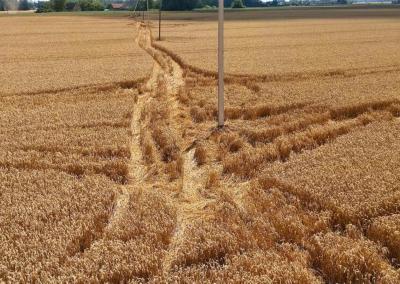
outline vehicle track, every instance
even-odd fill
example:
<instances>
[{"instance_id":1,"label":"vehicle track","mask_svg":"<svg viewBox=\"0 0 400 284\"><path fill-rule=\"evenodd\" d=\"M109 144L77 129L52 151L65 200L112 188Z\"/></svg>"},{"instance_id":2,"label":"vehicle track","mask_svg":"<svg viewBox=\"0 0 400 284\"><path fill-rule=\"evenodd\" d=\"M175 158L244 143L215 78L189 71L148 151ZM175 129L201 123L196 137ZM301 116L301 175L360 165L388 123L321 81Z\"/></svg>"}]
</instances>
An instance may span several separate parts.
<instances>
[{"instance_id":1,"label":"vehicle track","mask_svg":"<svg viewBox=\"0 0 400 284\"><path fill-rule=\"evenodd\" d=\"M131 139L130 150L131 156L128 167L129 171L127 184L120 187L120 192L116 201L113 213L105 230L111 230L121 222L123 222L123 217L128 208L131 194L139 185L142 188L147 186L145 181L147 174L145 164L142 158L142 152L140 146L140 138L141 126L140 117L144 107L144 105L149 99L152 93L157 86L158 77L163 74L163 71L159 64L155 61L153 67L152 72L149 79L145 82L144 93L138 96L134 106L133 105L132 118L130 127L131 135ZM137 44L142 47L146 45L147 38L145 33L139 28L139 33L136 39Z\"/></svg>"},{"instance_id":2,"label":"vehicle track","mask_svg":"<svg viewBox=\"0 0 400 284\"><path fill-rule=\"evenodd\" d=\"M176 255L184 236L185 228L198 218L204 218L205 214L204 209L211 200L206 198L199 193L204 183L205 169L197 167L194 157L194 149L187 151L180 150L180 154L183 164L183 168L180 179L181 179L180 191L178 195L171 196L170 201L177 210L176 228L171 238L170 246L164 258L162 266L164 275L173 268ZM177 117L180 113L177 96L180 89L185 83L181 66L170 56L166 53L154 47L152 41L151 31L149 27L142 23L137 23L136 27L138 28L139 33L137 40L138 45L154 58L154 65L152 77L147 84L147 88L156 93L159 80L164 80L166 87L166 98L172 118ZM136 122L136 128L140 129L140 122ZM134 147L138 149L139 144L136 140ZM132 171L137 172L133 167Z\"/></svg>"},{"instance_id":3,"label":"vehicle track","mask_svg":"<svg viewBox=\"0 0 400 284\"><path fill-rule=\"evenodd\" d=\"M158 87L161 79L166 84L166 94L161 98L167 102L171 118L178 116L181 111L177 96L180 89L185 83L183 66L175 57L162 49L158 48L158 44L153 44L150 28L144 24L139 22L135 25L139 32L136 40L139 46L147 52L154 60L154 65L152 74L146 85L146 90L144 94L140 96L134 110L132 121L132 139L131 152L132 156L130 166L130 183L124 187L120 196L117 201L117 205L112 219L117 220L126 207L129 202L130 191L134 189L132 182L138 184L143 187L151 188L153 185L145 180L147 170L143 163L142 152L140 146L140 131L143 126L140 120L140 114L144 109L145 103L151 100ZM167 276L174 268L178 261L179 254L186 236L185 231L197 220L206 218L208 211L206 206L215 200L202 195L201 191L204 187L204 178L207 172L207 166L200 167L196 165L194 157L195 149L189 148L186 152L180 147L180 157L182 158L183 168L180 178L180 191L176 194L170 194L165 192L169 202L173 205L176 210L176 227L170 239L169 247L162 262L162 273ZM231 193L235 203L241 211L245 211L243 196L244 192L239 189ZM232 184L231 188L235 188L247 189L250 185L248 181L238 184ZM191 69L192 75L199 76L205 76L200 72L195 72ZM176 123L172 122L170 127L176 128ZM173 133L180 133L175 128Z\"/></svg>"}]
</instances>

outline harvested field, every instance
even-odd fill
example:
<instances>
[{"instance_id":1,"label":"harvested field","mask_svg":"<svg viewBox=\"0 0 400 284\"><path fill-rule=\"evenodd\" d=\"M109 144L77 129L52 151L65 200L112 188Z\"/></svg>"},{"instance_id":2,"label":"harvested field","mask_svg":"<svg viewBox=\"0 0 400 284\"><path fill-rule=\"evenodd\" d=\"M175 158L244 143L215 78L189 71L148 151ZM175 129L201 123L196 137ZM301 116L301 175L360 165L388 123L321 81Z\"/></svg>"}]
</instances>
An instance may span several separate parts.
<instances>
[{"instance_id":1,"label":"harvested field","mask_svg":"<svg viewBox=\"0 0 400 284\"><path fill-rule=\"evenodd\" d=\"M359 10L335 9L318 19L313 9L284 10L292 15L291 20L261 20L262 11L245 11L242 18L227 20L227 66L225 107L226 127L217 129L214 24L202 14L193 13L197 21L187 19L167 22L164 41L158 42L153 37L155 23L143 23L133 19L74 17L1 17L0 21L43 23L52 19L54 34L66 32L69 36L62 40L73 46L75 23L80 22L90 30L101 27L104 44L114 46L116 52L109 50L112 63L99 67L96 62L104 59L101 53L96 54L98 38L76 47L69 57L86 51L99 57L87 58L89 73L82 62L77 63L79 82L71 82L64 71L54 71L51 77L41 78L30 92L24 85L0 84L0 146L0 282L145 283L400 283L399 255L400 171L400 55L394 51L400 40L397 34L400 23L393 15L398 9L369 10L366 16L350 19L344 16ZM37 41L47 42L55 35L37 34ZM65 86L51 83L59 76L66 76ZM106 80L99 70L115 71ZM47 53L56 58L65 51ZM24 66L25 61L15 56L15 61ZM123 58L116 55L121 50L126 50Z\"/></svg>"}]
</instances>

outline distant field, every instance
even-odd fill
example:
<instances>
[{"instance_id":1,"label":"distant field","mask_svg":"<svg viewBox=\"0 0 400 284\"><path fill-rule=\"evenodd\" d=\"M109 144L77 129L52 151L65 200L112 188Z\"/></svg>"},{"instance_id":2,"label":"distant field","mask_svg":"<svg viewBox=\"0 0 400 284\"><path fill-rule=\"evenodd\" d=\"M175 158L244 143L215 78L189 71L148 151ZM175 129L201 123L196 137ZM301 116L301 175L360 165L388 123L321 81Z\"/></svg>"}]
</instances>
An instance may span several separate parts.
<instances>
[{"instance_id":1,"label":"distant field","mask_svg":"<svg viewBox=\"0 0 400 284\"><path fill-rule=\"evenodd\" d=\"M394 18L346 19L328 19L322 20L316 19L278 20L272 21L268 18L249 22L245 20L229 21L225 24L225 45L226 71L230 73L243 74L285 74L293 72L343 71L373 67L382 69L400 64L400 58L395 48L400 44L400 22ZM215 22L203 21L166 21L163 27L163 40L160 44L173 51L189 64L207 70L216 71L217 26ZM157 35L157 25L154 25L153 33Z\"/></svg>"},{"instance_id":2,"label":"distant field","mask_svg":"<svg viewBox=\"0 0 400 284\"><path fill-rule=\"evenodd\" d=\"M397 18L400 13L400 7L395 5L346 5L342 6L322 6L296 7L292 6L280 7L251 8L239 9L235 9L225 8L225 21L252 20L283 20L306 19L324 19L375 18ZM191 12L183 11L162 11L163 19L168 20L213 21L217 19L217 9L212 10L196 10ZM151 19L158 19L158 11L152 10L150 14Z\"/></svg>"},{"instance_id":3,"label":"distant field","mask_svg":"<svg viewBox=\"0 0 400 284\"><path fill-rule=\"evenodd\" d=\"M25 11L0 11L0 16L4 15L5 16L17 15L19 16L23 15L27 15L31 14L35 12L34 10L29 10Z\"/></svg>"},{"instance_id":4,"label":"distant field","mask_svg":"<svg viewBox=\"0 0 400 284\"><path fill-rule=\"evenodd\" d=\"M128 21L123 19L107 20L90 17L67 17L63 16L55 17L50 16L42 17L33 15L25 16L1 17L0 22L0 47L3 52L0 62L1 66L0 73L0 95L4 94L50 90L103 83L128 81L147 76L151 71L151 59L140 49L136 47L134 41L136 30L130 25Z\"/></svg>"},{"instance_id":5,"label":"distant field","mask_svg":"<svg viewBox=\"0 0 400 284\"><path fill-rule=\"evenodd\" d=\"M6 52L0 72L0 231L0 282L155 283L399 283L400 177L400 56L398 52L400 30L399 9L371 7L355 8L286 8L227 11L226 46L225 128L217 129L216 31L215 12L164 12L163 41L156 41L157 21L141 23L122 13L71 14L0 17L7 28L0 32L0 45Z\"/></svg>"}]
</instances>

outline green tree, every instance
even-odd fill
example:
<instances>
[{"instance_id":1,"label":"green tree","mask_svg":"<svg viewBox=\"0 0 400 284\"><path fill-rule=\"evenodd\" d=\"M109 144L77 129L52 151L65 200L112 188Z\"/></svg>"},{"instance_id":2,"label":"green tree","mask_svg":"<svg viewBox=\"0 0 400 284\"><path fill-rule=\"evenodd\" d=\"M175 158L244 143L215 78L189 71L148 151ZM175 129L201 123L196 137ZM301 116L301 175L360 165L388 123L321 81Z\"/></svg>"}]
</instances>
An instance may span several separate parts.
<instances>
[{"instance_id":1,"label":"green tree","mask_svg":"<svg viewBox=\"0 0 400 284\"><path fill-rule=\"evenodd\" d=\"M146 11L147 9L147 2L148 4L148 9L158 9L159 7L159 1L149 0L139 0L139 2L137 6L137 10L142 10ZM129 5L134 8L136 6L136 2L134 2L134 4Z\"/></svg>"},{"instance_id":2,"label":"green tree","mask_svg":"<svg viewBox=\"0 0 400 284\"><path fill-rule=\"evenodd\" d=\"M260 0L244 0L244 5L247 7L260 7L264 6L263 2Z\"/></svg>"},{"instance_id":3,"label":"green tree","mask_svg":"<svg viewBox=\"0 0 400 284\"><path fill-rule=\"evenodd\" d=\"M192 10L198 6L199 0L163 0L163 10Z\"/></svg>"},{"instance_id":4,"label":"green tree","mask_svg":"<svg viewBox=\"0 0 400 284\"><path fill-rule=\"evenodd\" d=\"M154 0L153 2L152 0L152 4L151 8L153 9L157 9L157 11L160 7L160 0Z\"/></svg>"},{"instance_id":5,"label":"green tree","mask_svg":"<svg viewBox=\"0 0 400 284\"><path fill-rule=\"evenodd\" d=\"M233 0L231 6L233 8L245 8L245 6L243 4L242 0Z\"/></svg>"},{"instance_id":6,"label":"green tree","mask_svg":"<svg viewBox=\"0 0 400 284\"><path fill-rule=\"evenodd\" d=\"M52 5L55 11L58 12L64 11L66 0L52 0Z\"/></svg>"},{"instance_id":7,"label":"green tree","mask_svg":"<svg viewBox=\"0 0 400 284\"><path fill-rule=\"evenodd\" d=\"M79 2L78 2L82 11L100 11L104 10L104 7L102 3L98 0L79 0Z\"/></svg>"},{"instance_id":8,"label":"green tree","mask_svg":"<svg viewBox=\"0 0 400 284\"><path fill-rule=\"evenodd\" d=\"M199 5L202 7L207 6L211 7L216 6L214 7L218 6L218 0L201 0Z\"/></svg>"},{"instance_id":9,"label":"green tree","mask_svg":"<svg viewBox=\"0 0 400 284\"><path fill-rule=\"evenodd\" d=\"M145 11L146 9L146 5L147 5L146 1L140 0L139 1L137 5L137 8L135 8L139 11ZM136 7L134 6L130 7L132 8L132 10Z\"/></svg>"},{"instance_id":10,"label":"green tree","mask_svg":"<svg viewBox=\"0 0 400 284\"><path fill-rule=\"evenodd\" d=\"M21 0L19 3L18 11L19 10L30 10L31 6L27 0Z\"/></svg>"},{"instance_id":11,"label":"green tree","mask_svg":"<svg viewBox=\"0 0 400 284\"><path fill-rule=\"evenodd\" d=\"M67 1L65 5L65 10L68 11L73 11L76 4L76 2L74 1Z\"/></svg>"},{"instance_id":12,"label":"green tree","mask_svg":"<svg viewBox=\"0 0 400 284\"><path fill-rule=\"evenodd\" d=\"M36 13L45 13L54 11L53 8L53 3L49 1L39 1L37 5L37 8Z\"/></svg>"},{"instance_id":13,"label":"green tree","mask_svg":"<svg viewBox=\"0 0 400 284\"><path fill-rule=\"evenodd\" d=\"M150 0L148 1L149 5L149 9L153 9L156 8L156 6L155 8L156 4L154 0Z\"/></svg>"}]
</instances>

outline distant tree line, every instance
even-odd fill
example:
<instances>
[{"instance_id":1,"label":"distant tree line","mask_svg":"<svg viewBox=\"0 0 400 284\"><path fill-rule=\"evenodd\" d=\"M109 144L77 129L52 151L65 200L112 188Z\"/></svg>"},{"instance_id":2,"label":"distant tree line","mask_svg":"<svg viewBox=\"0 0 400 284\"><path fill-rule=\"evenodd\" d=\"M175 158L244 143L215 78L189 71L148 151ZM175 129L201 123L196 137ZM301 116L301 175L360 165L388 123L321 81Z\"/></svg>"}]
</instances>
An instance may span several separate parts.
<instances>
[{"instance_id":1,"label":"distant tree line","mask_svg":"<svg viewBox=\"0 0 400 284\"><path fill-rule=\"evenodd\" d=\"M39 1L37 5L37 12L80 11L101 11L105 9L112 9L111 3L125 3L128 9L142 11L148 9L159 9L160 5L160 0L148 0L149 7L147 7L147 0L51 0L49 1ZM182 10L205 9L212 9L218 7L218 0L162 0L162 10L174 10L178 11ZM278 0L274 0L267 2L263 2L260 0L224 0L224 7L229 8L261 7L270 6L279 6ZM30 0L0 0L0 11L11 10L29 10L35 8ZM288 5L307 5L308 1L306 0L292 0ZM350 0L337 0L337 4L348 4ZM392 0L392 4L400 4L400 0Z\"/></svg>"},{"instance_id":2,"label":"distant tree line","mask_svg":"<svg viewBox=\"0 0 400 284\"><path fill-rule=\"evenodd\" d=\"M82 11L98 11L103 10L106 8L111 9L111 4L104 6L103 1L97 0L51 0L49 1L42 1L38 3L38 13L45 12L49 12L72 11L78 9ZM184 10L192 10L196 8L212 8L218 6L218 0L162 0L162 10L173 10L177 11ZM224 0L225 4L225 7L239 8L260 6L264 3L259 0ZM135 8L140 11L142 10L146 10L147 0L141 0L136 4L136 0L131 0L126 2L131 9ZM158 9L160 6L160 0L149 0L149 9ZM111 1L114 3L123 2L122 1L115 1Z\"/></svg>"},{"instance_id":3,"label":"distant tree line","mask_svg":"<svg viewBox=\"0 0 400 284\"><path fill-rule=\"evenodd\" d=\"M192 10L197 8L202 9L210 9L218 7L218 0L162 0L162 6L163 10ZM278 0L274 0L266 2L259 0L224 0L224 7L227 8L263 7L278 6L283 4L286 5L292 5L297 6L310 5L310 0L292 0L286 3ZM351 0L336 0L336 4L347 4L351 3ZM155 0L154 7L158 7L159 0ZM396 1L400 2L400 0L392 0L393 2Z\"/></svg>"},{"instance_id":4,"label":"distant tree line","mask_svg":"<svg viewBox=\"0 0 400 284\"><path fill-rule=\"evenodd\" d=\"M37 12L40 13L51 12L74 11L74 10L81 11L103 11L105 7L104 7L103 3L99 0L51 0L49 1L43 1L38 3L38 7Z\"/></svg>"},{"instance_id":5,"label":"distant tree line","mask_svg":"<svg viewBox=\"0 0 400 284\"><path fill-rule=\"evenodd\" d=\"M192 10L196 8L214 8L218 6L218 0L163 0L162 5L163 10ZM224 0L224 6L228 8L230 7L234 8L255 7L262 7L267 5L260 0Z\"/></svg>"},{"instance_id":6,"label":"distant tree line","mask_svg":"<svg viewBox=\"0 0 400 284\"><path fill-rule=\"evenodd\" d=\"M175 11L199 9L210 9L218 7L218 0L161 0L148 0L149 7L147 7L147 0L104 0L83 0L51 0L47 2L38 2L38 12L65 11L100 11L106 9L112 9L111 3L122 3L126 4L125 9L142 11L147 9L159 9L161 2L162 4L162 10L170 10ZM278 0L274 0L267 2L263 2L260 0L224 0L224 6L228 8L262 7L269 6L278 6ZM21 0L19 3L24 9L27 8L28 0ZM0 10L4 9L4 4L6 0L0 0ZM337 4L346 4L348 0L337 0ZM292 1L291 5L296 5L297 2ZM7 2L13 2L18 0L7 0ZM299 4L305 1L299 0Z\"/></svg>"},{"instance_id":7,"label":"distant tree line","mask_svg":"<svg viewBox=\"0 0 400 284\"><path fill-rule=\"evenodd\" d=\"M84 11L98 11L103 10L106 8L111 9L111 2L116 3L122 3L122 0L108 0L106 7L103 0L51 0L49 1L39 1L37 5L38 12L45 12L72 11L76 9ZM162 10L192 10L196 8L214 8L218 6L218 0L162 0ZM16 0L0 0L0 11L9 10L26 10L33 9L33 4L27 0L20 0L19 2ZM239 8L248 7L258 7L265 6L265 4L259 0L224 0L225 7ZM136 0L130 0L126 2L131 9L146 10L147 0L140 0L136 8ZM160 6L160 0L149 0L149 9L158 9Z\"/></svg>"},{"instance_id":8,"label":"distant tree line","mask_svg":"<svg viewBox=\"0 0 400 284\"><path fill-rule=\"evenodd\" d=\"M33 9L33 4L27 0L19 0L21 1L13 0L0 0L0 11L15 10L28 10Z\"/></svg>"}]
</instances>

